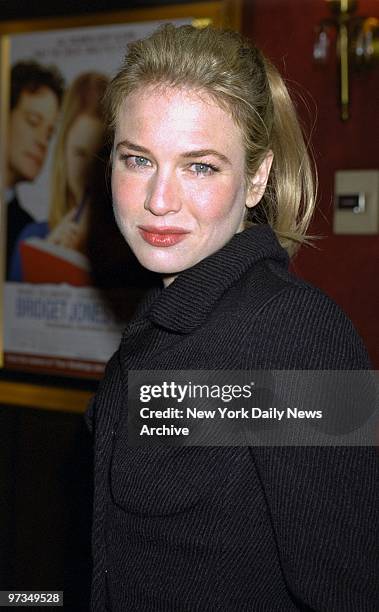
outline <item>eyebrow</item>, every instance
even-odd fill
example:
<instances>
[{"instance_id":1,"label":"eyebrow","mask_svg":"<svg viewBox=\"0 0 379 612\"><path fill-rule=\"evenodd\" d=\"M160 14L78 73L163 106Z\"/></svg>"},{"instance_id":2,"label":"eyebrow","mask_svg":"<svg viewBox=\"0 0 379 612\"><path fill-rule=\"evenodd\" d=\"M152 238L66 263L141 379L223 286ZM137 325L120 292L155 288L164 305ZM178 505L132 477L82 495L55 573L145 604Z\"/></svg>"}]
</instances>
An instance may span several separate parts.
<instances>
[{"instance_id":1,"label":"eyebrow","mask_svg":"<svg viewBox=\"0 0 379 612\"><path fill-rule=\"evenodd\" d=\"M181 158L198 158L208 156L213 156L217 157L220 161L230 165L231 163L229 159L224 155L215 150L211 149L201 149L180 153ZM148 149L144 147L131 142L127 140L123 140L118 142L116 146L116 151L121 147L129 148L135 151L151 155L151 153Z\"/></svg>"}]
</instances>

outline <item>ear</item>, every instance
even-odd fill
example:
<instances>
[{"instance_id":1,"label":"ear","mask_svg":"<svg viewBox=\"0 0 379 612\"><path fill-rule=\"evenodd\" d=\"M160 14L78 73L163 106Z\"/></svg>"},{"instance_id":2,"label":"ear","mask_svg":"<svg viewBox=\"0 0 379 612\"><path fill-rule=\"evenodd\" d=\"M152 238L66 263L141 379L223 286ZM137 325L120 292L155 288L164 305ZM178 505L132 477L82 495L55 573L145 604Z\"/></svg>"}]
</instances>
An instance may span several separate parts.
<instances>
[{"instance_id":1,"label":"ear","mask_svg":"<svg viewBox=\"0 0 379 612\"><path fill-rule=\"evenodd\" d=\"M256 206L262 198L264 194L266 187L272 164L273 160L273 152L270 150L266 155L259 167L257 172L251 180L247 195L246 196L246 206L249 208Z\"/></svg>"}]
</instances>

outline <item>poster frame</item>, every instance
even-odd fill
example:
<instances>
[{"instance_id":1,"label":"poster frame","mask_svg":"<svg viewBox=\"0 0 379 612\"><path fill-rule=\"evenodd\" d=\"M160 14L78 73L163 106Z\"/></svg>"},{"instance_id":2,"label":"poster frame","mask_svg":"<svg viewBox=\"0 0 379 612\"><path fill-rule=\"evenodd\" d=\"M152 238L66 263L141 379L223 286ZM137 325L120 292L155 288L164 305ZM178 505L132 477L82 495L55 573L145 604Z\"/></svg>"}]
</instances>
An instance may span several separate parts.
<instances>
[{"instance_id":1,"label":"poster frame","mask_svg":"<svg viewBox=\"0 0 379 612\"><path fill-rule=\"evenodd\" d=\"M53 30L64 30L70 28L82 28L94 26L110 26L162 20L166 21L192 18L192 24L199 28L209 24L219 27L224 27L239 31L241 27L241 0L216 0L209 2L199 2L135 8L126 10L66 16L12 20L0 22L0 134L6 134L9 116L9 102L10 47L12 35ZM3 136L0 140L0 244L4 246L0 250L0 391L0 405L16 405L38 407L45 409L78 412L84 410L87 401L95 387L94 381L71 377L53 376L47 372L30 373L21 369L11 370L4 368L3 330L6 323L4 319L5 246L6 238L6 208L3 199L7 139Z\"/></svg>"}]
</instances>

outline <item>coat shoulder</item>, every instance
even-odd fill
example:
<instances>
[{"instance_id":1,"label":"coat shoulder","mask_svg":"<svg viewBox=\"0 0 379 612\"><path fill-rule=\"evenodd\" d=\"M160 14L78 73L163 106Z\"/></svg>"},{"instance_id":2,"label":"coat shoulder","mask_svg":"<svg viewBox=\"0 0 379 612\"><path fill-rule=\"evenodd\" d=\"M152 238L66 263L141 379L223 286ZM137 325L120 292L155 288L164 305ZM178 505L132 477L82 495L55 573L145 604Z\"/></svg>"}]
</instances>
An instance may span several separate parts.
<instances>
[{"instance_id":1,"label":"coat shoulder","mask_svg":"<svg viewBox=\"0 0 379 612\"><path fill-rule=\"evenodd\" d=\"M304 281L295 277L285 270L265 261L261 266L250 273L239 287L234 287L235 294L231 300L237 307L243 342L247 355L256 352L257 346L264 347L265 354L269 357L265 367L309 369L366 369L370 367L369 359L363 343L351 321L339 306L319 289Z\"/></svg>"}]
</instances>

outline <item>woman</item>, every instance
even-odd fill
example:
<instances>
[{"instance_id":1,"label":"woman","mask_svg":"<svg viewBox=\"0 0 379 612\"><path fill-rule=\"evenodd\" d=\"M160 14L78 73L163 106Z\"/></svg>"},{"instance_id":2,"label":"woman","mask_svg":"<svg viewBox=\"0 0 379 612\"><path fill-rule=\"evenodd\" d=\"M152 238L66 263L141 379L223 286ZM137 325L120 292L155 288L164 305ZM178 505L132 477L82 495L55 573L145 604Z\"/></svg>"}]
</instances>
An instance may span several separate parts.
<instances>
[{"instance_id":1,"label":"woman","mask_svg":"<svg viewBox=\"0 0 379 612\"><path fill-rule=\"evenodd\" d=\"M108 88L106 99L113 134L112 189L115 215L122 234L142 265L162 276L163 289L149 295L125 331L119 350L112 358L90 412L95 434L95 489L93 539L94 563L92 609L120 611L193 611L375 610L376 604L374 537L375 525L373 475L378 463L372 449L296 447L228 447L144 448L127 446L127 403L128 371L141 370L365 369L369 366L366 352L353 327L338 307L320 292L287 273L288 258L304 240L314 203L310 164L294 110L283 80L259 51L235 33L166 25L148 38L131 44L123 66Z\"/></svg>"},{"instance_id":2,"label":"woman","mask_svg":"<svg viewBox=\"0 0 379 612\"><path fill-rule=\"evenodd\" d=\"M93 72L79 74L65 94L52 165L50 209L48 221L29 224L20 235L11 263L10 281L24 281L23 275L20 248L22 242L29 238L35 237L45 239L51 243L82 252L86 251L87 230L89 210L88 188L91 181L91 172L96 156L104 144L104 120L101 102L109 80L105 75Z\"/></svg>"}]
</instances>

